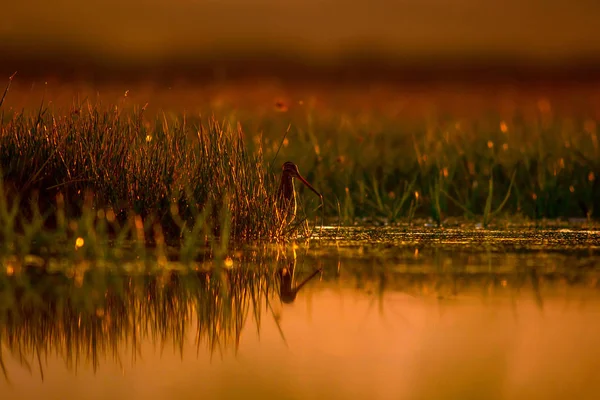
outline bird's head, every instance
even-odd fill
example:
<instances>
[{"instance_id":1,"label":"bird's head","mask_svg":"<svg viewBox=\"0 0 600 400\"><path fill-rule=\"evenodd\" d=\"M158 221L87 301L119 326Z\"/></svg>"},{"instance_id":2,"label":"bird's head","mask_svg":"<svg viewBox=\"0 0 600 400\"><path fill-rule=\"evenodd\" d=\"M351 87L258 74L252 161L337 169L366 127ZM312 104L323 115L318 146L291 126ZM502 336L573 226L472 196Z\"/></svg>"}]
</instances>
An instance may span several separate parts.
<instances>
[{"instance_id":1,"label":"bird's head","mask_svg":"<svg viewBox=\"0 0 600 400\"><path fill-rule=\"evenodd\" d=\"M297 165L292 162L289 161L284 163L282 168L283 170L283 174L287 174L293 177L297 178L301 177Z\"/></svg>"},{"instance_id":2,"label":"bird's head","mask_svg":"<svg viewBox=\"0 0 600 400\"><path fill-rule=\"evenodd\" d=\"M285 176L286 175L293 177L301 181L305 185L322 199L322 195L301 175L298 169L297 165L289 161L284 163L282 168L283 170L282 174Z\"/></svg>"}]
</instances>

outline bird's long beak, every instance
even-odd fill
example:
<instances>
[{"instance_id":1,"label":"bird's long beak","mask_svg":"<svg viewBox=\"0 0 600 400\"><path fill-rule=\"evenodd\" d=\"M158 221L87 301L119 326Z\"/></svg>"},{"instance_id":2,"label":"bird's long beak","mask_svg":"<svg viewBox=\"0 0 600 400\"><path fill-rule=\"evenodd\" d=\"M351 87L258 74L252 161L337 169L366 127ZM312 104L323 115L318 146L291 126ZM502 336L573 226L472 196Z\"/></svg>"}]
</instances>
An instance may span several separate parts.
<instances>
[{"instance_id":1,"label":"bird's long beak","mask_svg":"<svg viewBox=\"0 0 600 400\"><path fill-rule=\"evenodd\" d=\"M323 196L305 179L299 174L298 173L297 177L300 181L316 194L320 197L321 200L323 200Z\"/></svg>"}]
</instances>

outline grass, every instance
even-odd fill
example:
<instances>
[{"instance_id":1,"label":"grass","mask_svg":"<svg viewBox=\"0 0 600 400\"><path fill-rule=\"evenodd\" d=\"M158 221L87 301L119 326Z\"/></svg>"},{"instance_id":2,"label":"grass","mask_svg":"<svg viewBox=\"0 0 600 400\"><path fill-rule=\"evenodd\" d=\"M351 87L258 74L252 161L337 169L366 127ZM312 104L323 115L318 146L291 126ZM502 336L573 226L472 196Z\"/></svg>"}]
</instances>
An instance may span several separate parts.
<instances>
[{"instance_id":1,"label":"grass","mask_svg":"<svg viewBox=\"0 0 600 400\"><path fill-rule=\"evenodd\" d=\"M119 100L107 105L87 100L66 105L43 101L39 107L16 108L9 95L0 100L0 267L0 369L7 380L13 375L6 360L16 359L26 370L44 377L47 359L57 356L69 369L99 368L108 360L123 364L140 356L142 342L183 352L183 343L192 336L197 349L215 355L238 347L244 329L260 329L266 319L280 320L272 304L283 299L281 267L297 266L285 253L291 249L255 241L287 238L303 232L306 222L321 214L317 201L301 192L301 217L289 227L277 218L274 199L280 165L290 159L298 164L303 175L325 196L325 219L340 224L431 221L444 226L453 215L491 226L497 219L594 218L594 201L600 197L597 129L594 102L574 113L559 113L537 98L509 111L438 113L400 113L396 103L375 104L360 90L359 112L351 112L354 97L344 95L340 106L318 101L301 106L255 101L254 105L200 105L201 110L185 113L186 105L161 112ZM383 313L384 293L392 289L419 296L433 295L441 303L463 292L517 296L531 288L540 309L546 293L566 293L569 286L598 289L597 237L585 231L568 240L546 235L530 244L485 237L481 230L471 231L468 245L463 231L426 229L415 239L414 230L404 225L394 233L378 228L346 245L337 239L314 245L298 260L297 279L303 280L318 266L323 280L368 293Z\"/></svg>"},{"instance_id":2,"label":"grass","mask_svg":"<svg viewBox=\"0 0 600 400\"><path fill-rule=\"evenodd\" d=\"M455 115L430 110L416 115L401 115L397 102L375 106L365 99L362 112L351 113L358 105L349 100L334 107L314 101L298 106L278 100L272 108L261 106L204 106L203 113L159 112L121 101L108 105L83 101L60 107L44 102L37 108L18 109L8 106L11 94L5 94L0 129L0 166L3 182L0 209L5 244L17 232L31 236L44 225L73 240L92 230L119 240L138 238L154 243L178 241L188 249L211 242L211 249L224 248L229 242L287 237L296 233L305 226L303 217L291 228L277 218L274 199L280 165L290 159L298 164L303 175L325 196L324 216L331 222L345 224L411 221L423 216L440 225L449 217L461 216L487 226L496 218L594 218L595 199L600 198L600 155L595 103L591 102L572 113L555 111L549 98L519 99L509 111L499 108L467 115L459 110ZM320 215L316 199L306 197L301 210L310 221Z\"/></svg>"},{"instance_id":3,"label":"grass","mask_svg":"<svg viewBox=\"0 0 600 400\"><path fill-rule=\"evenodd\" d=\"M124 113L117 107L104 108L78 105L65 115L54 114L42 106L36 113L15 113L0 126L0 166L2 173L2 216L10 230L19 228L15 225L18 216L30 223L38 223L40 219L59 230L67 229L64 215L81 216L84 211L98 211L89 217L96 222L106 219L114 223L111 227L139 217L146 228L141 230L142 235L150 228L161 230L154 236L183 237L188 232L198 233L199 226L212 228L215 236L240 240L279 237L287 227L277 217L275 210L275 186L273 174L268 173L260 150L250 153L246 148L241 129L210 118L206 121L188 121L185 117L169 119L164 115L150 123L143 116L143 108Z\"/></svg>"}]
</instances>

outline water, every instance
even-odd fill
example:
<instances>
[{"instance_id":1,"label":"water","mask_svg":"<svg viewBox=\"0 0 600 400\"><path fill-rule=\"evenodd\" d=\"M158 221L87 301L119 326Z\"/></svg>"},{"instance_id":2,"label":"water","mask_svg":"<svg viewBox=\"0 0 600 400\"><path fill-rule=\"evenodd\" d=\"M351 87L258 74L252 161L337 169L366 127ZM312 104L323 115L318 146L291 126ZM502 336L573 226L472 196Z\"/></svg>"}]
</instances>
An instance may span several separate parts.
<instances>
[{"instance_id":1,"label":"water","mask_svg":"<svg viewBox=\"0 0 600 400\"><path fill-rule=\"evenodd\" d=\"M545 230L521 231L358 229L323 229L320 240L313 240L307 245L257 247L238 252L231 268L185 273L165 272L159 275L134 275L90 269L83 275L44 274L34 269L22 274L0 278L0 337L4 378L0 380L2 399L114 399L270 398L287 399L322 398L441 399L533 399L596 398L600 387L600 237L597 231Z\"/></svg>"}]
</instances>

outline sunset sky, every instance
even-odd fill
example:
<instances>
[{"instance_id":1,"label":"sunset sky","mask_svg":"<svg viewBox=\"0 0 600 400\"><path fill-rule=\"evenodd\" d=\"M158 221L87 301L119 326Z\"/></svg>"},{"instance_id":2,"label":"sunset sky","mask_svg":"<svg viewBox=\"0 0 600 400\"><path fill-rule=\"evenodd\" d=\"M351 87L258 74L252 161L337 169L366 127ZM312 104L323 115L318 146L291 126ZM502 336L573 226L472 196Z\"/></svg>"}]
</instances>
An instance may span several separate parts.
<instances>
[{"instance_id":1,"label":"sunset sky","mask_svg":"<svg viewBox=\"0 0 600 400\"><path fill-rule=\"evenodd\" d=\"M359 2L349 2L342 0L289 0L284 2L273 0L127 0L78 1L70 0L30 0L4 4L0 25L0 42L5 54L18 53L45 55L60 48L108 59L146 61L163 60L170 57L200 57L204 54L243 50L247 52L268 49L322 59L333 57L353 49L373 50L405 59L447 57L462 59L491 57L550 63L593 57L600 53L600 31L597 26L600 9L600 2L589 0L570 2L562 0L510 0L485 2L470 0L375 0Z\"/></svg>"}]
</instances>

